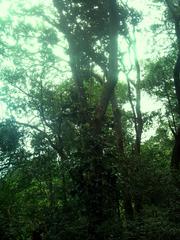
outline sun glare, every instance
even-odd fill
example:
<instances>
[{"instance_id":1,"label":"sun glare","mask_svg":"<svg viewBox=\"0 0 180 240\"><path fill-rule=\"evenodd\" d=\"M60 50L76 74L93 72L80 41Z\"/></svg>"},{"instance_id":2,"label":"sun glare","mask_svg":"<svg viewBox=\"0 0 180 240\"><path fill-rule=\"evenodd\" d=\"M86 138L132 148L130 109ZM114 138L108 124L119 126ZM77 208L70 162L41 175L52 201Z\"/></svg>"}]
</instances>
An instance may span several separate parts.
<instances>
[{"instance_id":1,"label":"sun glare","mask_svg":"<svg viewBox=\"0 0 180 240\"><path fill-rule=\"evenodd\" d=\"M0 2L0 17L3 18L7 16L8 14L9 8L11 4L11 2L9 1L4 1Z\"/></svg>"},{"instance_id":2,"label":"sun glare","mask_svg":"<svg viewBox=\"0 0 180 240\"><path fill-rule=\"evenodd\" d=\"M127 2L130 7L134 8L138 11L142 13L143 18L140 24L138 25L136 34L137 48L138 59L141 65L141 69L143 69L144 65L149 57L153 58L158 55L158 46L156 46L156 52L152 50L153 42L152 44L153 34L150 29L154 22L158 23L161 22L162 10L161 8L155 8L149 0L128 0ZM7 17L10 13L10 8L16 8L16 2L21 5L25 8L30 8L31 6L35 6L42 3L49 6L51 5L49 0L45 1L41 0L30 0L32 1L18 0L15 1L11 0L7 1L3 0L0 3L0 18L2 19ZM162 105L151 98L144 93L142 95L142 101L143 103L141 108L143 112L150 112L159 109ZM131 52L129 57L127 52L128 46L126 42L120 38L119 39L119 46L121 47L121 51L124 55L124 64L130 67L134 62L133 58L134 58ZM66 69L68 64L67 63L69 59L67 55L65 50L61 47L57 46L58 47L54 47L53 52L58 56L60 56L61 61L64 60L64 63L60 63L62 69ZM37 17L27 16L26 21L32 25L36 27L44 23L38 21ZM26 47L29 51L36 52L38 47L37 43L33 40L30 45L26 44ZM5 104L0 101L0 118L5 117L6 108ZM136 72L132 70L130 77L133 81L136 81ZM119 75L119 80L126 82L126 77L121 72ZM157 44L161 44L166 36L160 35L160 38ZM11 45L13 45L13 40L7 37L6 42ZM125 107L129 108L128 103ZM1 88L1 82L0 85Z\"/></svg>"}]
</instances>

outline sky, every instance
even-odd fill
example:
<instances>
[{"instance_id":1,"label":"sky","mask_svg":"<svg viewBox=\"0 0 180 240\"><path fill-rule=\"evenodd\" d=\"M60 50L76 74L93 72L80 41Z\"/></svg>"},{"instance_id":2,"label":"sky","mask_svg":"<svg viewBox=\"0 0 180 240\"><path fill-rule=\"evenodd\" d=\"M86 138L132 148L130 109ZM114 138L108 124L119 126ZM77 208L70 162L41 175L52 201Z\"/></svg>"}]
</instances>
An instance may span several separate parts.
<instances>
[{"instance_id":1,"label":"sky","mask_svg":"<svg viewBox=\"0 0 180 240\"><path fill-rule=\"evenodd\" d=\"M162 24L163 18L163 13L164 9L162 5L159 5L159 7L154 6L150 0L128 0L128 5L134 8L143 13L143 19L141 23L139 24L138 28L140 31L136 33L137 51L138 59L140 63L140 65L143 66L147 63L149 58L154 59L152 58L157 59L160 55L157 49L161 50L163 45L164 46L169 44L166 33L162 33L159 38L157 35L155 39L153 35L151 30L150 32L151 25L156 24ZM162 107L162 104L156 100L157 99L151 97L144 93L142 93L142 100L143 104L141 104L142 111L145 112L152 111L158 109ZM143 79L143 71L141 74L141 78ZM153 44L156 39L156 45ZM132 78L137 76L133 75L132 74ZM141 68L142 71L142 67Z\"/></svg>"},{"instance_id":2,"label":"sky","mask_svg":"<svg viewBox=\"0 0 180 240\"><path fill-rule=\"evenodd\" d=\"M153 49L153 42L150 42L150 39L152 39L152 34L149 30L151 25L155 23L161 23L163 8L161 7L158 9L152 6L152 4L150 0L127 0L129 6L131 6L140 11L143 13L143 20L139 26L140 31L142 32L137 33L136 38L137 36L137 47L138 55L140 62L142 66L144 65L149 56L156 58L157 56L157 51L158 47L156 45L156 49L157 50ZM156 110L160 108L162 108L162 104L158 102L154 99L148 96L147 94L143 93L142 96L142 111L145 112ZM9 0L1 0L0 3L0 18L4 18L8 15L9 11L9 7L13 4L15 4L15 1ZM6 108L0 98L0 119L6 115ZM27 6L27 8L29 4L36 5L38 1L39 0L34 0L28 1L20 0L17 2L21 3L22 2L26 2ZM161 47L161 44L164 44L164 40L167 36L162 34L158 40L159 48ZM66 58L61 49L60 51L62 56ZM0 88L2 87L2 83L0 81ZM48 1L45 3L48 4Z\"/></svg>"}]
</instances>

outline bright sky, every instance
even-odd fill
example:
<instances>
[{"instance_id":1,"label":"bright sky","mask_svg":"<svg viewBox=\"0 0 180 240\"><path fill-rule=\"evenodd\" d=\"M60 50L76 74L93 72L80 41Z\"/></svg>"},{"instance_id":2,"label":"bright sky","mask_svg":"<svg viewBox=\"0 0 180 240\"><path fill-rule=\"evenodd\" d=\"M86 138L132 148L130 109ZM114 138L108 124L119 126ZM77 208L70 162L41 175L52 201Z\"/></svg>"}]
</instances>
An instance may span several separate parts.
<instances>
[{"instance_id":1,"label":"bright sky","mask_svg":"<svg viewBox=\"0 0 180 240\"><path fill-rule=\"evenodd\" d=\"M162 16L163 10L162 8L156 9L158 8L153 7L151 1L149 0L127 0L128 4L138 10L143 12L144 18L139 27L141 29L141 33L137 33L137 41L138 55L142 65L144 62L144 60L148 58L150 54L155 56L157 55L157 47L156 45L156 50L152 48L153 43L149 41L152 39L152 33L147 31L153 23L160 23L160 20ZM9 8L13 3L13 6L16 2L20 3L25 4L28 6L27 7L31 5L37 5L38 2L43 2L43 5L45 1L38 0L33 0L29 1L19 0L14 1L12 0L1 0L0 3L0 18L5 18L9 13ZM142 99L143 97L142 111L147 112L147 111L151 111L159 108L163 106L159 103L158 103L153 99L144 94L143 95ZM5 106L0 99L0 118L1 118L6 115L5 114L6 110ZM164 37L163 34L159 40L159 44L161 45L161 41L165 42L164 41ZM51 1L50 0L46 1L45 0L46 4L47 4ZM63 55L63 53L61 50L61 55ZM2 86L2 84L0 84L0 89ZM65 53L63 57L65 57L66 59Z\"/></svg>"}]
</instances>

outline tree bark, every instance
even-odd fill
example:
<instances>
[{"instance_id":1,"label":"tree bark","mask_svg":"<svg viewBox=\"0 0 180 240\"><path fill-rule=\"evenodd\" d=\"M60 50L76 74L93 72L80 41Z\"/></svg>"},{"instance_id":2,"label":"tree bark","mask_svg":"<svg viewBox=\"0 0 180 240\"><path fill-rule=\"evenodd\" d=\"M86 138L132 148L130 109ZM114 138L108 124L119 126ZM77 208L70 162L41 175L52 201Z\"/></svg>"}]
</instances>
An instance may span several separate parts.
<instances>
[{"instance_id":1,"label":"tree bark","mask_svg":"<svg viewBox=\"0 0 180 240\"><path fill-rule=\"evenodd\" d=\"M111 173L109 173L105 170L103 170L102 153L100 135L101 137L101 129L102 131L104 117L109 103L114 92L114 90L118 80L118 65L117 61L118 57L118 23L117 4L116 0L108 0L108 4L110 17L109 26L109 66L108 77L107 81L104 86L98 105L95 112L94 118L92 122L92 132L93 140L92 144L94 147L92 148L94 153L96 153L93 162L94 162L93 166L95 175L94 178L96 188L92 192L89 196L91 198L94 194L94 207L88 210L90 215L89 220L89 240L94 240L96 239L101 240L106 239L105 231L98 231L98 227L103 226L104 221L108 220L109 215L108 213L106 217L105 211L108 211L116 213L116 205L112 205L116 194L113 194L114 197L109 201L107 195L103 198L103 184L104 180L113 189L116 185L116 181L113 177ZM107 206L109 210L104 208ZM105 176L101 175L105 173ZM98 211L94 211L95 208ZM110 209L111 207L115 210ZM113 218L114 216L110 216Z\"/></svg>"},{"instance_id":2,"label":"tree bark","mask_svg":"<svg viewBox=\"0 0 180 240\"><path fill-rule=\"evenodd\" d=\"M136 73L136 83L134 84L135 92L135 97L136 101L134 105L133 103L131 93L131 87L129 78L127 77L128 84L129 98L130 103L132 108L134 120L135 136L135 143L134 152L135 164L134 168L136 169L137 176L139 176L141 168L140 164L141 162L141 142L143 127L143 122L141 108L141 71L137 53L137 49L136 36L135 37L136 31L135 26L133 26L133 39L129 39L132 49L134 56L134 62ZM137 182L137 189L135 193L134 194L134 206L136 213L140 214L143 208L143 203L142 201L143 197Z\"/></svg>"},{"instance_id":3,"label":"tree bark","mask_svg":"<svg viewBox=\"0 0 180 240\"><path fill-rule=\"evenodd\" d=\"M178 10L179 6L180 3L178 1L178 6L175 6L172 1L168 0L166 0L166 3L169 10L172 16L174 22L176 38L177 38L177 44L178 50L177 59L174 68L173 79L174 77L174 83L177 101L178 103L178 107L179 117L180 115L180 14ZM175 136L175 142L172 154L171 163L171 165L172 169L177 170L179 170L180 164L180 125Z\"/></svg>"},{"instance_id":4,"label":"tree bark","mask_svg":"<svg viewBox=\"0 0 180 240\"><path fill-rule=\"evenodd\" d=\"M109 29L109 63L107 77L107 82L104 84L101 95L93 116L89 118L88 107L86 99L86 95L83 84L83 79L81 76L81 63L78 57L78 51L76 51L76 42L72 41L74 32L66 32L65 34L69 44L71 68L78 92L81 110L81 123L87 123L91 126L85 131L81 132L83 138L85 142L85 149L87 161L89 161L89 178L86 184L87 194L88 196L84 197L87 212L88 224L88 240L102 240L106 239L105 233L106 229L104 231L100 230L103 225L111 215L111 220L113 220L116 213L116 205L114 204L116 196L115 190L109 196L107 189L110 191L109 186L114 190L116 185L116 178L103 167L103 153L101 136L101 132L103 125L104 117L118 79L118 66L117 62L118 46L118 24L119 24L117 8L117 0L106 0L107 7L107 11L109 14L109 19L107 19L107 26ZM54 5L63 16L63 14L59 6L58 1L54 0ZM68 24L64 27L68 28Z\"/></svg>"},{"instance_id":5,"label":"tree bark","mask_svg":"<svg viewBox=\"0 0 180 240\"><path fill-rule=\"evenodd\" d=\"M172 153L171 163L172 175L175 187L176 187L177 191L175 194L175 203L172 207L173 211L172 212L173 218L176 223L180 223L180 214L179 216L180 208L179 210L180 202L180 198L179 196L180 188L179 173L180 165L180 125L175 135L175 141ZM179 10L180 4L179 0L177 3L177 7L171 0L166 0L166 3L168 8L171 13L174 22L176 38L177 38L177 45L178 49L177 58L174 68L174 73L173 75L174 79L174 83L177 101L178 105L178 110L179 116L180 118L180 15Z\"/></svg>"},{"instance_id":6,"label":"tree bark","mask_svg":"<svg viewBox=\"0 0 180 240\"><path fill-rule=\"evenodd\" d=\"M180 166L180 126L179 126L177 131L175 135L175 142L172 155L171 161L171 165L172 169L179 170ZM174 83L176 91L176 95L178 103L179 111L179 117L180 115L180 51L179 49L179 53L174 69Z\"/></svg>"},{"instance_id":7,"label":"tree bark","mask_svg":"<svg viewBox=\"0 0 180 240\"><path fill-rule=\"evenodd\" d=\"M134 216L134 213L132 203L132 198L130 193L129 186L130 186L128 173L127 168L127 161L125 155L124 144L124 140L122 124L122 116L121 111L118 106L116 97L115 92L112 97L111 102L114 119L114 128L116 136L117 148L119 155L119 163L118 165L120 169L121 169L123 173L123 177L125 181L126 186L124 186L124 190L123 195L124 206L126 218L127 222L129 220L132 220Z\"/></svg>"}]
</instances>

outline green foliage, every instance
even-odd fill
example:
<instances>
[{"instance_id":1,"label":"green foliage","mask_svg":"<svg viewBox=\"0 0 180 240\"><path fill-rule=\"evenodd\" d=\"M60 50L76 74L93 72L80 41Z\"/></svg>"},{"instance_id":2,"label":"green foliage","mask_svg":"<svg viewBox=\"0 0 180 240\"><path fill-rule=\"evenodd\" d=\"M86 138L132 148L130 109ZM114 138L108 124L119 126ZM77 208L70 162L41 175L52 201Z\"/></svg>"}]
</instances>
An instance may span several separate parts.
<instances>
[{"instance_id":1,"label":"green foliage","mask_svg":"<svg viewBox=\"0 0 180 240\"><path fill-rule=\"evenodd\" d=\"M18 128L13 121L14 120L6 120L5 122L1 122L0 125L0 150L3 152L11 152L16 150L19 144L20 132L19 133Z\"/></svg>"},{"instance_id":2,"label":"green foliage","mask_svg":"<svg viewBox=\"0 0 180 240\"><path fill-rule=\"evenodd\" d=\"M51 4L46 7L45 3L35 6L20 0L10 7L8 16L0 20L1 37L0 42L1 65L0 100L6 103L9 113L15 117L0 122L0 231L2 240L31 240L34 232L41 232L44 240L58 239L67 240L79 240L86 239L91 240L91 231L95 230L96 239L116 240L121 239L156 240L178 239L179 233L179 223L176 217L179 206L177 201L179 194L177 183L178 173L172 173L170 169L170 163L173 145L172 135L178 122L177 107L172 78L172 71L175 61L175 55L174 50L164 57L160 57L157 61L149 61L144 70L144 79L141 87L152 96L157 96L158 100L164 103L165 113L155 112L142 114L145 132L154 127L154 122L159 124L155 134L141 143L141 152L137 155L134 145L135 139L134 124L137 120L132 111L127 110L125 104L130 100L127 83L118 82L115 92L117 102L116 111L120 125L120 133L115 128L117 124L110 101L104 118L101 132L95 131L97 106L100 100L106 97L102 89L107 85L109 69L110 42L109 31L115 26L110 26L110 13L107 1L101 0L84 1L80 0L74 1L54 0L55 10ZM120 1L117 5L118 30L120 35L119 42L123 39L128 41L128 31L132 26L137 27L142 20L143 14ZM137 202L137 196L141 196L143 209L138 213L135 206ZM127 195L132 205L132 216L126 213L128 202ZM161 26L154 24L151 31L154 31ZM118 60L123 58L123 54L119 53ZM134 95L132 100L134 104Z\"/></svg>"},{"instance_id":3,"label":"green foliage","mask_svg":"<svg viewBox=\"0 0 180 240\"><path fill-rule=\"evenodd\" d=\"M158 59L158 61L146 65L146 76L143 85L146 91L150 94L154 94L158 96L159 97L167 99L167 92L168 92L170 96L175 94L174 93L173 88L174 90L173 81L173 67L175 63L175 58L176 58L173 52L168 55L168 56Z\"/></svg>"}]
</instances>

